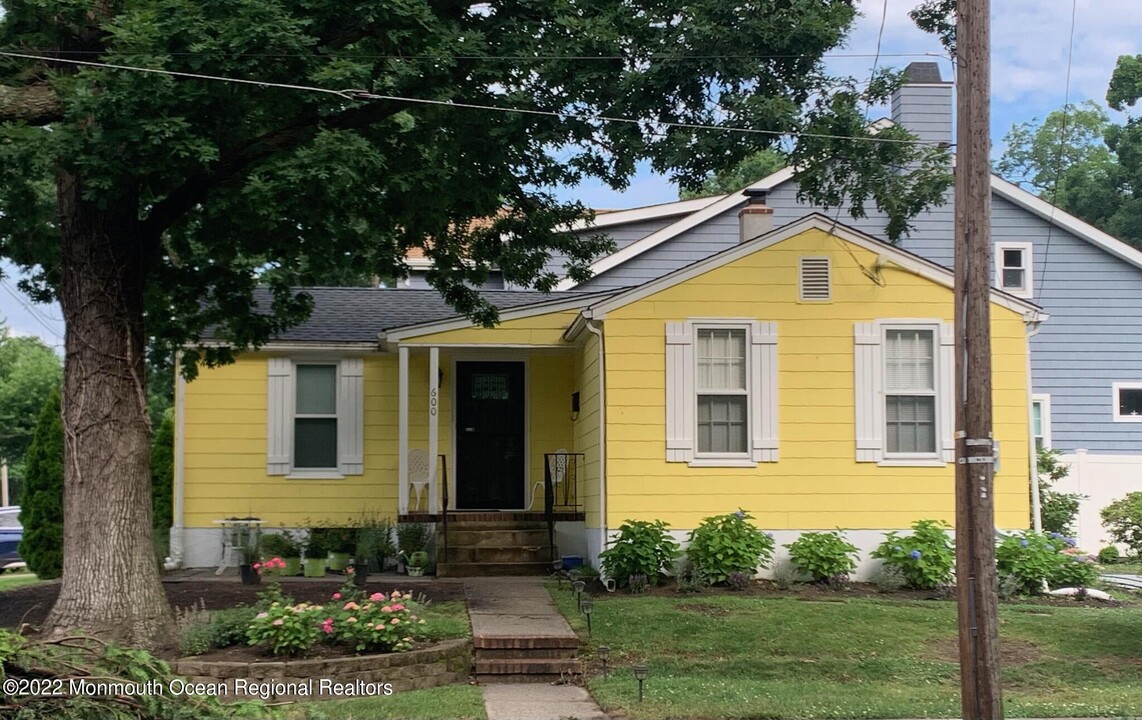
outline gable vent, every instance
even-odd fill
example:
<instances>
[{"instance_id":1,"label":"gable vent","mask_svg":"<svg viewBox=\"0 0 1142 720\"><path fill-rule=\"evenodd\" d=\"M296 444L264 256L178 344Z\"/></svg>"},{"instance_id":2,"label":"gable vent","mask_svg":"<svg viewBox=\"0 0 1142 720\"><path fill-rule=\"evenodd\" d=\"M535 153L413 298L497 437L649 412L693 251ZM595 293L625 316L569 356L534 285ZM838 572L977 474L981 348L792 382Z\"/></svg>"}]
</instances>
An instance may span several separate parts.
<instances>
[{"instance_id":1,"label":"gable vent","mask_svg":"<svg viewBox=\"0 0 1142 720\"><path fill-rule=\"evenodd\" d=\"M830 264L828 257L805 257L800 259L800 300L831 300Z\"/></svg>"}]
</instances>

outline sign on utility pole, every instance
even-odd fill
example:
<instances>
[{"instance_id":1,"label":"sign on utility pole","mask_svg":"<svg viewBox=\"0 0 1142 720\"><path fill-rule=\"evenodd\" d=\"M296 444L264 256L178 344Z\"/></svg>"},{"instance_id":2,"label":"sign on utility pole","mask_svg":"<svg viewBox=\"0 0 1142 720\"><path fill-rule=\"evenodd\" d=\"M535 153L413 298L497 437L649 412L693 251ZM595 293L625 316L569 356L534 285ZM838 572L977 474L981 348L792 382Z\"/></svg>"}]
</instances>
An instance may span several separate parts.
<instances>
[{"instance_id":1,"label":"sign on utility pole","mask_svg":"<svg viewBox=\"0 0 1142 720\"><path fill-rule=\"evenodd\" d=\"M959 0L956 31L957 53L957 139L955 190L956 457L956 557L962 711L964 720L995 720L1003 717L999 670L996 573L995 568L992 408L990 333L990 277L991 255L990 224L990 0Z\"/></svg>"}]
</instances>

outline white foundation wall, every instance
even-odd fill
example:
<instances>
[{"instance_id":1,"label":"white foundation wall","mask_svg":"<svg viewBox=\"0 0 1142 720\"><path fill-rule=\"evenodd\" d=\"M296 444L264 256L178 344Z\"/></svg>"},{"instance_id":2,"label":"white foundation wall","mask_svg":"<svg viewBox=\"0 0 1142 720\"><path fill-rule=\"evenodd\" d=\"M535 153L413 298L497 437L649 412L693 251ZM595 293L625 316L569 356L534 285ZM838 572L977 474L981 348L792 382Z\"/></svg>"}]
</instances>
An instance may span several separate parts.
<instances>
[{"instance_id":1,"label":"white foundation wall","mask_svg":"<svg viewBox=\"0 0 1142 720\"><path fill-rule=\"evenodd\" d=\"M1061 492L1078 493L1087 497L1080 501L1079 512L1075 527L1078 546L1094 554L1112 542L1102 524L1100 513L1103 508L1131 492L1142 491L1142 455L1113 455L1093 453L1081 449L1060 457L1060 461L1068 465L1070 469L1068 476L1056 484L1055 489Z\"/></svg>"}]
</instances>

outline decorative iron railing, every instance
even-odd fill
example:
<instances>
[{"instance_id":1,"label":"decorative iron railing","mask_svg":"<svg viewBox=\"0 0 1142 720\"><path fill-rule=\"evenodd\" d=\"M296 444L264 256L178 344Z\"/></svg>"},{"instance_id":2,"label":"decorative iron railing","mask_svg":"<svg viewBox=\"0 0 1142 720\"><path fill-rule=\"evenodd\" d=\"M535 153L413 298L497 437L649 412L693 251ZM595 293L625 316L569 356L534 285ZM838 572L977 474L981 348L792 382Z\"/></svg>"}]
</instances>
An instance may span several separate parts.
<instances>
[{"instance_id":1,"label":"decorative iron railing","mask_svg":"<svg viewBox=\"0 0 1142 720\"><path fill-rule=\"evenodd\" d=\"M550 561L554 562L556 552L554 538L556 512L578 512L577 486L577 474L584 457L583 453L561 453L544 453L544 515L548 532Z\"/></svg>"}]
</instances>

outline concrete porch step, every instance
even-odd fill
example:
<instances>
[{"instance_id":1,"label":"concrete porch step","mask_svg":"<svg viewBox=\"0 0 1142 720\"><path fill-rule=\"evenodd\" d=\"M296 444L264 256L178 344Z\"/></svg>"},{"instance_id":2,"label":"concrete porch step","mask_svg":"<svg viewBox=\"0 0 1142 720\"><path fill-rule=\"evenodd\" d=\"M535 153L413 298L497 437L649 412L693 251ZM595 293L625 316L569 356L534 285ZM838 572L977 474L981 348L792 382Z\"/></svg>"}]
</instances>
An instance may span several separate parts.
<instances>
[{"instance_id":1,"label":"concrete porch step","mask_svg":"<svg viewBox=\"0 0 1142 720\"><path fill-rule=\"evenodd\" d=\"M448 532L449 546L528 546L547 545L548 540L547 528L519 528L511 527L483 528L473 529L465 525L460 527L450 526ZM438 547L442 546L443 532L438 532Z\"/></svg>"},{"instance_id":2,"label":"concrete porch step","mask_svg":"<svg viewBox=\"0 0 1142 720\"><path fill-rule=\"evenodd\" d=\"M521 674L517 675L503 674L473 674L474 681L479 685L521 684L542 684L553 685L562 684L569 685L575 675L566 673L558 674Z\"/></svg>"},{"instance_id":3,"label":"concrete porch step","mask_svg":"<svg viewBox=\"0 0 1142 720\"><path fill-rule=\"evenodd\" d=\"M559 647L555 648L532 648L528 649L508 648L474 648L474 659L483 660L528 659L575 659L578 655L577 648Z\"/></svg>"},{"instance_id":4,"label":"concrete porch step","mask_svg":"<svg viewBox=\"0 0 1142 720\"><path fill-rule=\"evenodd\" d=\"M524 650L547 649L579 649L579 638L568 630L568 634L548 635L476 635L473 639L473 646L477 649L505 649Z\"/></svg>"},{"instance_id":5,"label":"concrete porch step","mask_svg":"<svg viewBox=\"0 0 1142 720\"><path fill-rule=\"evenodd\" d=\"M582 673L579 659L512 658L508 659L496 659L474 660L474 671L477 676L484 675L507 675L511 676L530 675L576 675Z\"/></svg>"},{"instance_id":6,"label":"concrete porch step","mask_svg":"<svg viewBox=\"0 0 1142 720\"><path fill-rule=\"evenodd\" d=\"M551 573L552 564L547 560L540 562L499 562L459 563L455 562L437 563L437 577L469 577L492 576L528 576L545 575Z\"/></svg>"},{"instance_id":7,"label":"concrete porch step","mask_svg":"<svg viewBox=\"0 0 1142 720\"><path fill-rule=\"evenodd\" d=\"M546 562L551 565L554 550L545 544L528 546L522 545L454 545L449 543L446 561L450 564L479 563L537 563ZM443 548L438 544L439 552L443 555Z\"/></svg>"}]
</instances>

